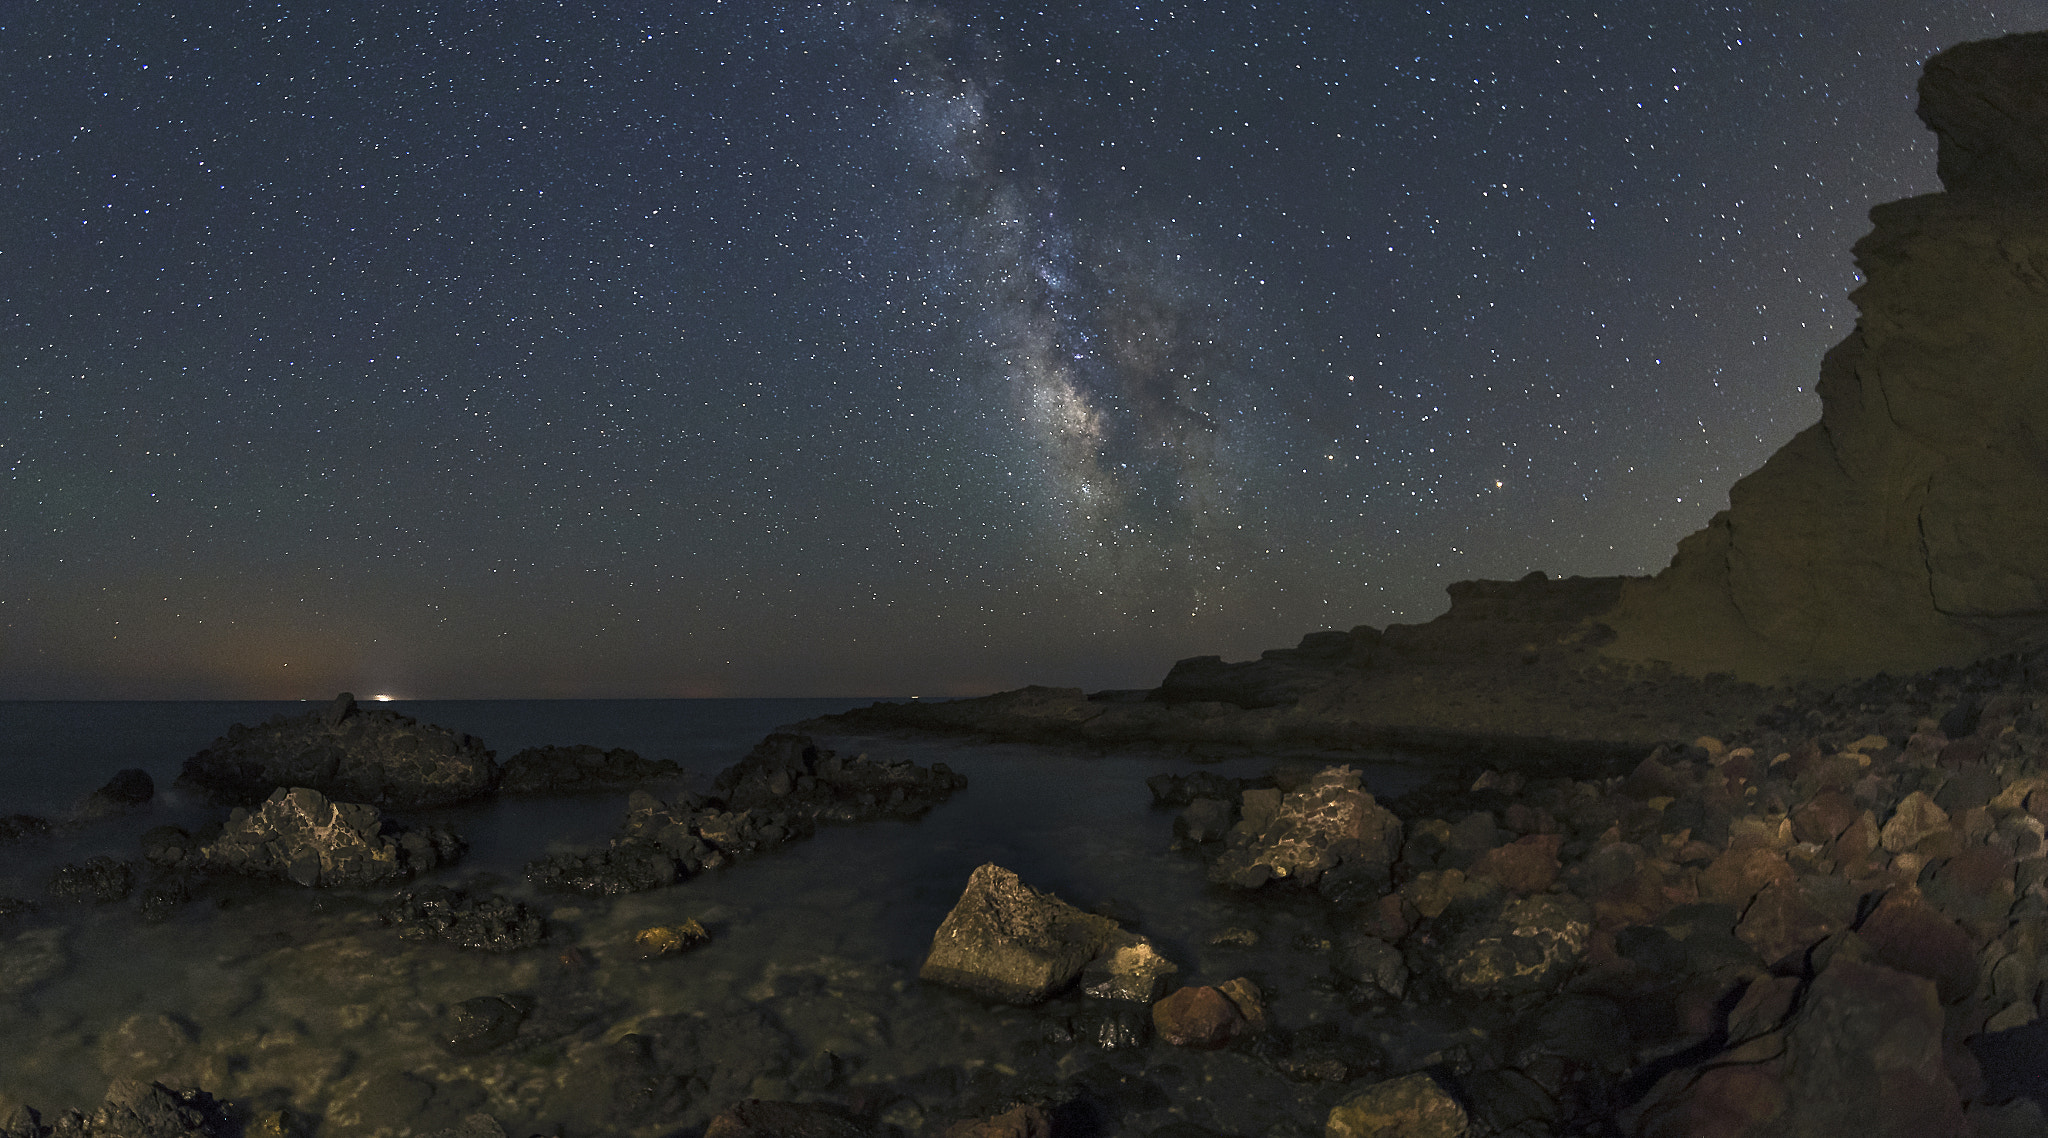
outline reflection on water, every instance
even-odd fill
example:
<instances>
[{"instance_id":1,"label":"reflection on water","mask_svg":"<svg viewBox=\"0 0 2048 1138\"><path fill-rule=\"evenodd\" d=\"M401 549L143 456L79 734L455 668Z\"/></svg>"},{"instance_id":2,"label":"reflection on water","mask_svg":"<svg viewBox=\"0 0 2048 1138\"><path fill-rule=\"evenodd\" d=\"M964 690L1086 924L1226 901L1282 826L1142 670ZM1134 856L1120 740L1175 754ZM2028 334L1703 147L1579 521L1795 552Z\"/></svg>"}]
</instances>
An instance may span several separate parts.
<instances>
[{"instance_id":1,"label":"reflection on water","mask_svg":"<svg viewBox=\"0 0 2048 1138\"><path fill-rule=\"evenodd\" d=\"M1155 758L1089 758L1030 749L887 740L820 740L845 751L954 766L970 786L919 822L842 827L668 889L608 901L533 895L518 868L553 844L602 841L623 814L624 795L498 802L418 816L455 827L472 842L466 860L426 880L495 888L552 912L558 944L502 957L403 940L375 918L386 891L362 893L235 885L212 891L159 926L141 924L130 905L45 909L0 925L0 1115L15 1101L50 1110L97 1102L111 1077L183 1079L254 1108L288 1108L326 1134L428 1132L488 1109L519 1134L560 1125L585 1134L620 1090L590 1082L628 1036L689 1016L703 1020L713 1054L676 1100L693 1103L670 1127L693 1125L738 1097L801 1097L823 1086L924 1085L935 1071L1006 1070L1045 1044L1042 1013L992 1008L914 978L932 934L975 866L993 861L1083 907L1101 908L1151 937L1194 981L1256 973L1279 992L1311 986L1289 946L1329 934L1315 906L1250 905L1207 885L1200 864L1170 851L1171 814L1151 810L1146 777L1193 764ZM702 783L777 723L817 709L698 707L700 735L679 737L687 706L491 705L453 704L405 712L482 736L501 754L542 741L628 747L683 762ZM166 820L192 825L209 811L173 797L130 818L0 850L0 895L36 896L51 865L105 850L134 858L136 834ZM496 993L521 993L534 1003L516 1044L471 1057L453 1054L442 1042L455 1004ZM166 785L177 762L135 746L89 770L69 769L8 786L27 802L83 792L117 766L145 765ZM640 960L631 940L637 929L695 918L712 930L712 942L679 958ZM1208 938L1227 925L1250 925L1266 934L1259 949L1212 947ZM1389 765L1369 767L1368 783L1382 795L1413 785L1413 772ZM925 1123L913 1095L891 1121L913 1133ZM1238 776L1265 773L1262 761L1235 760L1206 768ZM1292 1111L1319 1119L1316 1087L1303 1087ZM195 722L172 745L189 754ZM1181 1066L1232 1062L1191 1056ZM227 725L216 718L198 746Z\"/></svg>"}]
</instances>

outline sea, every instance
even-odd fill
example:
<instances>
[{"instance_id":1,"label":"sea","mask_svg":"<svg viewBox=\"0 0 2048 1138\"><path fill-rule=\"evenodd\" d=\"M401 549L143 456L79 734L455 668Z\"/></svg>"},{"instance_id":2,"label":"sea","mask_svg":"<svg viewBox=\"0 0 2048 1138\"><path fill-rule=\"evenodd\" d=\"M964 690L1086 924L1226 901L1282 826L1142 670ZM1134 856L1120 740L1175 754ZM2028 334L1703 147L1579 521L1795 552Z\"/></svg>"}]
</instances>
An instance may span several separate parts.
<instances>
[{"instance_id":1,"label":"sea","mask_svg":"<svg viewBox=\"0 0 2048 1138\"><path fill-rule=\"evenodd\" d=\"M376 918L388 894L255 887L188 905L160 924L142 922L132 904L62 905L43 893L53 869L97 855L136 860L140 833L168 822L194 829L222 813L173 786L183 762L231 726L315 709L304 702L0 702L0 814L36 813L57 823L51 835L0 846L0 896L39 901L36 911L0 922L0 1120L23 1103L44 1111L92 1107L120 1077L201 1085L282 1134L423 1136L485 1111L516 1135L610 1133L588 1086L561 1075L630 1035L684 1017L758 1027L689 1085L692 1106L660 1133L686 1134L736 1097L843 1100L868 1086L899 1134L939 1133L968 1092L1019 1071L1020 1054L1068 1074L1100 1062L1087 1039L1060 1042L1042 1010L996 1008L916 979L934 932L976 867L991 861L1074 904L1114 916L1180 965L1186 983L1263 977L1281 1022L1345 1019L1347 1032L1368 1030L1329 988L1327 906L1251 900L1208 883L1200 860L1173 847L1172 812L1154 807L1146 779L1164 772L1257 776L1271 770L1272 758L1196 759L905 738L818 737L841 754L951 765L969 785L922 819L839 827L661 890L606 900L535 893L520 868L548 851L602 845L624 816L624 792L494 801L397 819L450 826L469 843L465 857L420 881L499 891L549 913L559 944L503 957L400 939ZM394 701L388 709L478 737L503 760L528 746L590 744L677 762L698 791L776 728L869 703L853 699L698 699L692 700ZM1258 1083L1254 1068L1179 1054L1157 1042L1115 1061L1168 1068L1130 1119L1181 1119L1215 1133L1276 1133L1277 1118L1318 1133L1331 1088ZM456 1056L445 1044L452 1009L478 995L563 991L569 984L593 1018L553 1041ZM125 767L149 771L158 797L129 816L84 825L63 821L80 798ZM1382 797L1415 787L1430 771L1416 756L1375 751L1346 757ZM643 960L633 944L636 930L695 919L712 933L710 943L674 959ZM1376 1029L1387 1049L1438 1047L1456 1028L1381 1021ZM1259 946L1215 942L1225 928L1251 928Z\"/></svg>"}]
</instances>

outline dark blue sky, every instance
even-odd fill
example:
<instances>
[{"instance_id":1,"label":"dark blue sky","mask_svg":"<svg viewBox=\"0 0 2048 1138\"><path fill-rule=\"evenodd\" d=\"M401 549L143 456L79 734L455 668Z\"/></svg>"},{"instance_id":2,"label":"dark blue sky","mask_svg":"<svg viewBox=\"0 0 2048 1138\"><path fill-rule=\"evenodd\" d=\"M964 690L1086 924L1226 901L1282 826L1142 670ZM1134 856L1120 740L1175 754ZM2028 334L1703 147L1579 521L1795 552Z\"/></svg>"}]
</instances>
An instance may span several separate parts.
<instances>
[{"instance_id":1,"label":"dark blue sky","mask_svg":"<svg viewBox=\"0 0 2048 1138\"><path fill-rule=\"evenodd\" d=\"M2048 4L1907 0L1768 4L1104 4L318 5L21 4L0 22L0 583L0 697L528 696L967 693L1032 682L1140 687L1185 654L1251 655L1317 628L1429 619L1457 578L1654 571L1768 453L1815 418L1818 359L1853 324L1851 246L1871 204L1934 189L1933 141L1912 115L1919 62L1949 43L2048 26Z\"/></svg>"}]
</instances>

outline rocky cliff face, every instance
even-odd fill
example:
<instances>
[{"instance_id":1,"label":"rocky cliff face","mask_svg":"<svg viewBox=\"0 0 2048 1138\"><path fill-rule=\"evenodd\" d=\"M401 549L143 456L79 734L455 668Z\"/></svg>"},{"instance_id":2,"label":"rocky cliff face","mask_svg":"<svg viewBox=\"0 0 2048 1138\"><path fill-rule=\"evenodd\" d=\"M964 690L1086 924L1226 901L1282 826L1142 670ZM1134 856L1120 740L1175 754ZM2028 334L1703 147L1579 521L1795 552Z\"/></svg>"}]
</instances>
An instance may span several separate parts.
<instances>
[{"instance_id":1,"label":"rocky cliff face","mask_svg":"<svg viewBox=\"0 0 2048 1138\"><path fill-rule=\"evenodd\" d=\"M1729 508L1681 544L1670 566L1654 578L1629 582L1606 622L1619 634L1606 653L1623 660L1664 660L1693 674L1722 671L1758 681L1917 671L2048 641L2048 32L1959 45L1930 59L1920 84L1920 116L1939 137L1938 171L1945 191L1879 206L1854 254L1867 282L1851 295L1861 311L1856 330L1825 357L1818 386L1823 417L1731 489Z\"/></svg>"}]
</instances>

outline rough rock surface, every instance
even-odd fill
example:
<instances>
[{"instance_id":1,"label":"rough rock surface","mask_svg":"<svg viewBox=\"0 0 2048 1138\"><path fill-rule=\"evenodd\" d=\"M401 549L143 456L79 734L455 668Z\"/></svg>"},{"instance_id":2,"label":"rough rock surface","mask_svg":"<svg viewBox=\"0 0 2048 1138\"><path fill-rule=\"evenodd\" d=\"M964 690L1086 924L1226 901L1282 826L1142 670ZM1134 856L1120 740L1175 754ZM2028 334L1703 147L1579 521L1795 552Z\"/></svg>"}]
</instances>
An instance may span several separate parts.
<instances>
[{"instance_id":1,"label":"rough rock surface","mask_svg":"<svg viewBox=\"0 0 2048 1138\"><path fill-rule=\"evenodd\" d=\"M1942 191L1874 208L1874 230L1854 247L1865 283L1851 295L1861 313L1855 330L1823 362L1818 387L1823 415L1730 491L1730 507L1681 544L1670 566L1653 580L1630 583L1607 622L1619 635L1608 651L1624 659L1664 659L1693 672L1726 671L1767 680L1783 674L1823 676L1915 671L2039 643L2048 629L2048 472L2038 442L2048 425L2048 263L2048 105L2041 76L2048 68L2048 34L2035 33L1953 47L1928 61L1920 86L1920 116L1938 136Z\"/></svg>"},{"instance_id":2,"label":"rough rock surface","mask_svg":"<svg viewBox=\"0 0 2048 1138\"><path fill-rule=\"evenodd\" d=\"M1469 1121L1463 1108L1427 1075L1415 1074L1375 1084L1337 1106L1330 1112L1325 1131L1328 1138L1460 1138L1467 1133Z\"/></svg>"},{"instance_id":3,"label":"rough rock surface","mask_svg":"<svg viewBox=\"0 0 2048 1138\"><path fill-rule=\"evenodd\" d=\"M1382 883L1402 844L1402 822L1361 788L1359 771L1350 767L1330 767L1314 775L1305 786L1283 794L1278 788L1244 790L1240 805L1241 818L1226 839L1228 847L1211 868L1211 880L1253 889L1271 879L1290 880L1313 886L1324 874L1342 864L1355 873Z\"/></svg>"},{"instance_id":4,"label":"rough rock surface","mask_svg":"<svg viewBox=\"0 0 2048 1138\"><path fill-rule=\"evenodd\" d=\"M390 711L359 707L345 692L320 711L289 717L280 716L255 727L237 724L207 748L186 760L177 785L198 790L223 804L248 806L263 801L278 787L309 787L340 800L393 808L435 806L471 800L490 793L498 773L490 752L476 739Z\"/></svg>"},{"instance_id":5,"label":"rough rock surface","mask_svg":"<svg viewBox=\"0 0 2048 1138\"><path fill-rule=\"evenodd\" d=\"M377 808L363 803L331 802L317 790L302 788L278 789L255 812L236 807L218 838L198 851L200 861L207 869L287 880L300 885L360 887L394 882L453 860L461 852L461 843L444 830L415 830L390 834Z\"/></svg>"},{"instance_id":6,"label":"rough rock surface","mask_svg":"<svg viewBox=\"0 0 2048 1138\"><path fill-rule=\"evenodd\" d=\"M401 893L382 905L378 916L385 925L396 928L405 939L434 941L486 952L503 953L538 947L546 942L549 930L545 917L524 903L494 893L477 896L442 885Z\"/></svg>"},{"instance_id":7,"label":"rough rock surface","mask_svg":"<svg viewBox=\"0 0 2048 1138\"><path fill-rule=\"evenodd\" d=\"M643 789L632 792L619 834L604 850L553 853L528 865L528 878L541 888L606 896L664 887L693 874L789 841L810 837L820 823L850 824L883 818L917 818L966 784L966 779L938 763L927 769L905 761L889 762L858 755L847 759L801 735L777 733L765 737L744 759L716 775L713 797L684 792L667 801Z\"/></svg>"},{"instance_id":8,"label":"rough rock surface","mask_svg":"<svg viewBox=\"0 0 2048 1138\"><path fill-rule=\"evenodd\" d=\"M671 760L649 760L626 748L601 749L591 745L533 747L520 751L503 765L497 785L501 794L550 794L623 789L653 781L681 776L685 771Z\"/></svg>"},{"instance_id":9,"label":"rough rock surface","mask_svg":"<svg viewBox=\"0 0 2048 1138\"><path fill-rule=\"evenodd\" d=\"M27 1108L18 1108L12 1117L0 1116L0 1138L174 1138L185 1135L230 1138L243 1132L228 1110L204 1091L168 1087L163 1084L123 1079L114 1081L100 1107L89 1114L74 1111L46 1120Z\"/></svg>"},{"instance_id":10,"label":"rough rock surface","mask_svg":"<svg viewBox=\"0 0 2048 1138\"><path fill-rule=\"evenodd\" d=\"M1025 885L1012 871L987 863L973 872L961 897L937 929L919 975L927 981L966 989L993 1000L1016 1004L1037 1003L1074 982L1087 964L1123 934L1114 919L1086 913L1059 899Z\"/></svg>"}]
</instances>

